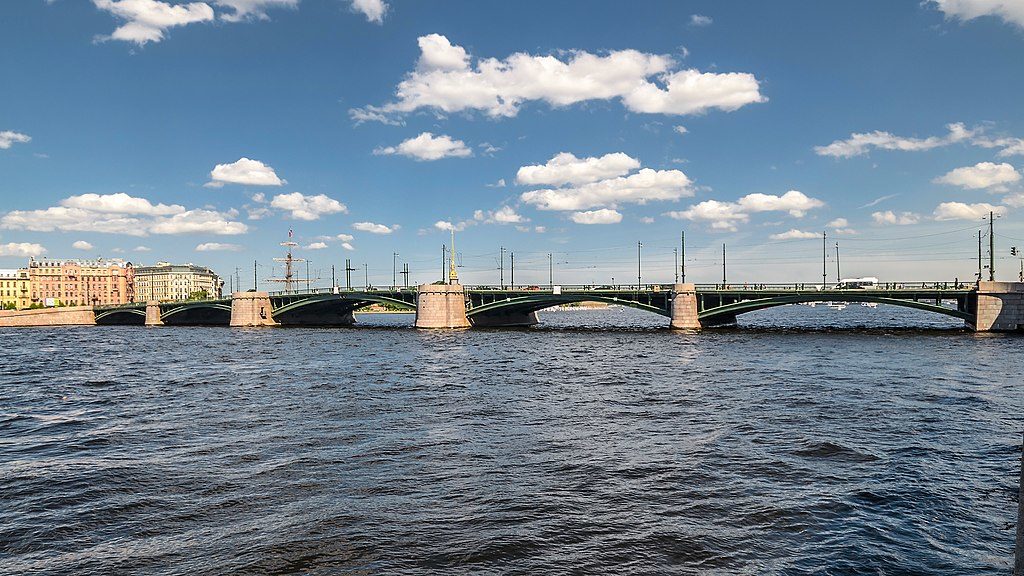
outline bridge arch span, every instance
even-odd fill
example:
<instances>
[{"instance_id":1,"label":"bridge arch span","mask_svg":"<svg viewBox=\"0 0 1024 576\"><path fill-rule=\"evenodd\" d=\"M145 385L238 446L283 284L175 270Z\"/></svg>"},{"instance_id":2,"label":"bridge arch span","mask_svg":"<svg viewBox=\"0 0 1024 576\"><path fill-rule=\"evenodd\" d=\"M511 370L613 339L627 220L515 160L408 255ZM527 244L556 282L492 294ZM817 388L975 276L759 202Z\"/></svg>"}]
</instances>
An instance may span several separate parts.
<instances>
[{"instance_id":1,"label":"bridge arch span","mask_svg":"<svg viewBox=\"0 0 1024 576\"><path fill-rule=\"evenodd\" d=\"M168 325L229 325L231 315L231 304L223 302L197 302L181 304L161 313L161 320Z\"/></svg>"},{"instance_id":2,"label":"bridge arch span","mask_svg":"<svg viewBox=\"0 0 1024 576\"><path fill-rule=\"evenodd\" d=\"M416 310L416 303L368 292L355 293L325 294L299 298L293 300L286 297L273 297L272 300L277 300L281 304L274 307L273 316L275 320L283 325L324 326L352 325L355 321L354 316L355 311L374 304L385 304L405 309Z\"/></svg>"},{"instance_id":3,"label":"bridge arch span","mask_svg":"<svg viewBox=\"0 0 1024 576\"><path fill-rule=\"evenodd\" d=\"M629 299L590 293L566 294L560 295L541 293L541 294L520 296L497 300L472 307L467 311L467 318L476 325L488 326L519 325L537 323L534 314L544 309L560 305L584 302L600 302L612 305L621 305L668 317L672 316L666 302L665 307Z\"/></svg>"},{"instance_id":4,"label":"bridge arch span","mask_svg":"<svg viewBox=\"0 0 1024 576\"><path fill-rule=\"evenodd\" d=\"M95 320L98 325L144 325L146 313L144 309L130 308L126 309L114 309L95 313Z\"/></svg>"},{"instance_id":5,"label":"bridge arch span","mask_svg":"<svg viewBox=\"0 0 1024 576\"><path fill-rule=\"evenodd\" d=\"M879 296L863 292L840 293L831 292L823 294L806 293L781 295L763 298L742 299L738 301L699 311L698 318L702 324L714 326L734 322L737 315L785 305L815 302L838 302L855 303L864 302L906 307L945 315L972 322L974 315L960 308L954 309L936 304L912 300Z\"/></svg>"}]
</instances>

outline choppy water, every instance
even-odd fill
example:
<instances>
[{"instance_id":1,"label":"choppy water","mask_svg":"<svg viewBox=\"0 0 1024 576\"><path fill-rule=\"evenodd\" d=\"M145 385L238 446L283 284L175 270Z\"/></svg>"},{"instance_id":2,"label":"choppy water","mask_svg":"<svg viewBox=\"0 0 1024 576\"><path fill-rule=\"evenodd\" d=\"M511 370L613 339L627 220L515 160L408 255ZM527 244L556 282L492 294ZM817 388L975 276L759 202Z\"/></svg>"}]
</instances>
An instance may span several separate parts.
<instances>
[{"instance_id":1,"label":"choppy water","mask_svg":"<svg viewBox=\"0 0 1024 576\"><path fill-rule=\"evenodd\" d=\"M1021 432L1024 427L1024 338L969 334L950 320L911 311L790 307L749 315L740 329L688 334L663 330L666 320L627 309L546 313L544 327L525 330L416 331L409 316L361 316L362 328L324 330L118 327L0 330L5 347L0 364L0 574L368 574L595 573L764 574L1006 574L1012 561Z\"/></svg>"}]
</instances>

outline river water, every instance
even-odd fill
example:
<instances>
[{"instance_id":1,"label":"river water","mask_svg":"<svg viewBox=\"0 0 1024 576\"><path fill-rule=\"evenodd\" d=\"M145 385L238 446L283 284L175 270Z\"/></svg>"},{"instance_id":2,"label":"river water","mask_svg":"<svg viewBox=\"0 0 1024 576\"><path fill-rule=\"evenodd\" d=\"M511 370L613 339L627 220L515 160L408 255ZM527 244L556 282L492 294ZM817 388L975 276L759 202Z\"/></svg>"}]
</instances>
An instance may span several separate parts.
<instances>
[{"instance_id":1,"label":"river water","mask_svg":"<svg viewBox=\"0 0 1024 576\"><path fill-rule=\"evenodd\" d=\"M0 574L408 574L621 573L678 574L1008 574L1012 561L1024 398L1021 388L1024 338L966 333L951 319L911 310L793 306L744 315L738 328L691 334L668 331L666 319L628 309L542 313L544 325L520 330L417 331L410 315L359 315L360 326L346 329L102 328L0 329L5 348L0 363Z\"/></svg>"}]
</instances>

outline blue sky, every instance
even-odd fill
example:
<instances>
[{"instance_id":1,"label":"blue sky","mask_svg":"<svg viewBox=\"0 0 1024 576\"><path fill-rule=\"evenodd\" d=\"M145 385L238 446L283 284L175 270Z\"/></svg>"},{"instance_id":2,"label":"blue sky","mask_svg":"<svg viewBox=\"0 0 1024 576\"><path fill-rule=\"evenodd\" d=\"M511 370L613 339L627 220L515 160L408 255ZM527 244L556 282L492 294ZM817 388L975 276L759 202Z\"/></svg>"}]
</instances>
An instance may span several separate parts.
<instances>
[{"instance_id":1,"label":"blue sky","mask_svg":"<svg viewBox=\"0 0 1024 576\"><path fill-rule=\"evenodd\" d=\"M516 252L516 282L547 283L547 253L553 253L557 283L605 283L636 278L636 241L643 241L643 280L671 282L679 231L686 230L688 281L720 280L721 243L729 244L729 281L811 281L821 276L821 230L828 230L830 277L835 239L840 243L844 276L873 275L892 280L968 278L976 269L976 236L982 214L997 211L997 276L1015 280L1019 264L1009 246L1024 246L1024 107L1024 5L1012 0L805 2L514 2L363 0L224 0L185 3L151 0L20 0L0 7L0 65L5 82L0 102L0 267L22 266L30 253L55 258L107 256L147 263L163 260L206 264L225 274L240 266L245 289L254 258L266 278L290 228L315 272L329 280L331 264L367 264L373 284L391 284L393 252L419 283L439 279L441 246L455 226L464 283L496 282L499 247Z\"/></svg>"}]
</instances>

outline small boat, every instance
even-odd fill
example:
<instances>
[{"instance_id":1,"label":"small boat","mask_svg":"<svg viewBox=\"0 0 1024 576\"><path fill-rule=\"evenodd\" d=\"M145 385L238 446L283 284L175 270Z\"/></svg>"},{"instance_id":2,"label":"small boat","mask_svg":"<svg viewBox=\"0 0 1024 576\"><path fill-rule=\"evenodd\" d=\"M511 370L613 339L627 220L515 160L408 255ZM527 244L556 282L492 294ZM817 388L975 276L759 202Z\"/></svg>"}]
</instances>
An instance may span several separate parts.
<instances>
[{"instance_id":1,"label":"small boat","mask_svg":"<svg viewBox=\"0 0 1024 576\"><path fill-rule=\"evenodd\" d=\"M864 307L871 308L875 308L879 305L878 304L874 302L861 302L860 306Z\"/></svg>"},{"instance_id":2,"label":"small boat","mask_svg":"<svg viewBox=\"0 0 1024 576\"><path fill-rule=\"evenodd\" d=\"M848 306L844 303L838 302L827 302L826 305L827 306L832 309L838 310L842 310L846 308Z\"/></svg>"}]
</instances>

